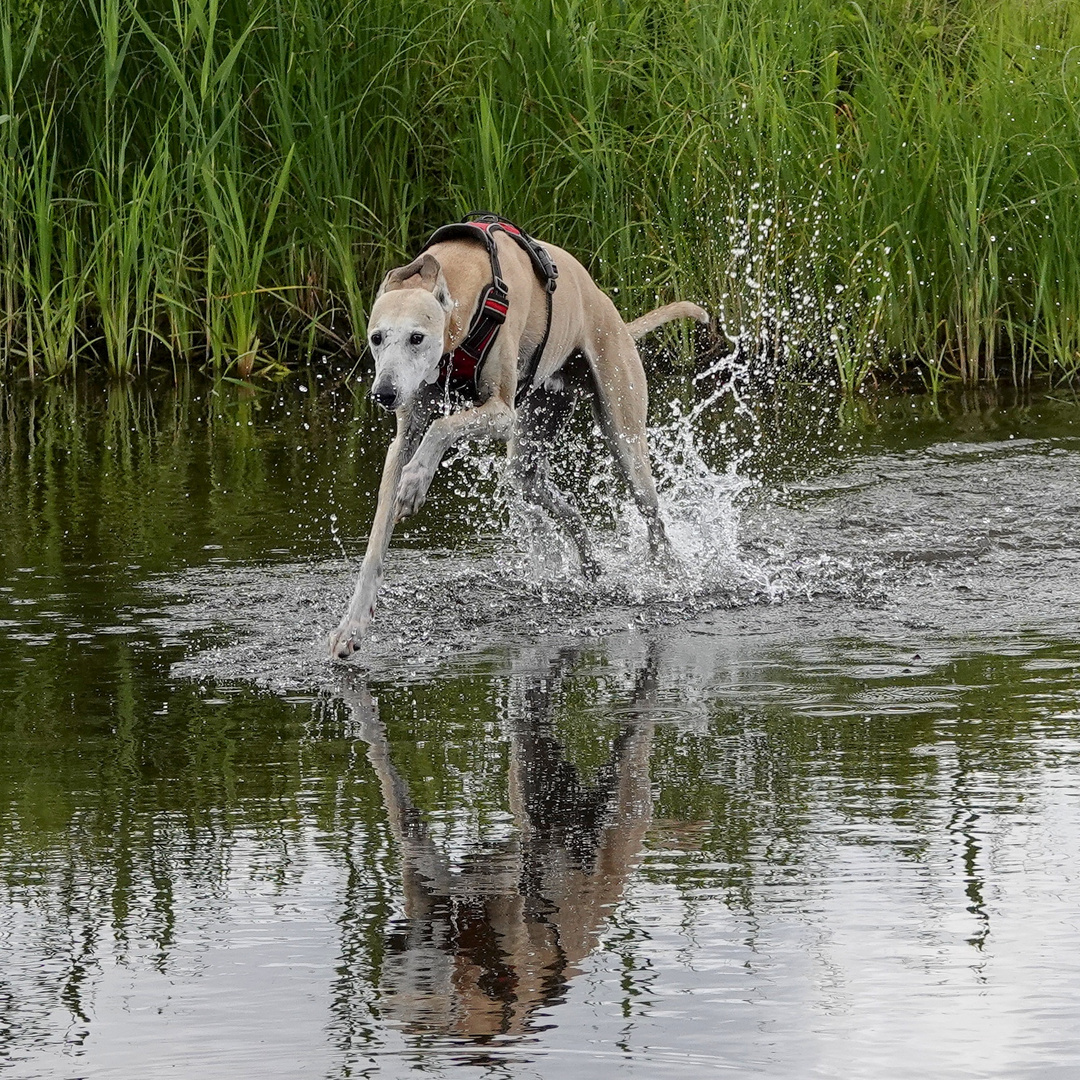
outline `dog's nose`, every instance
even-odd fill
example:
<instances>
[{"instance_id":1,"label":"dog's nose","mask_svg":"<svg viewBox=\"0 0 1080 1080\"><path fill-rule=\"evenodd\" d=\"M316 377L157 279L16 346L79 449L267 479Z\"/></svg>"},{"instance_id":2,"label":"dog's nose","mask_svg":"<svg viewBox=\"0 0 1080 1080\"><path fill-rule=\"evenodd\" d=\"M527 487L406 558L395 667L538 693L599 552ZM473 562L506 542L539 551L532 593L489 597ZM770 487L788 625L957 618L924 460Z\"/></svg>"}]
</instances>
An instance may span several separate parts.
<instances>
[{"instance_id":1,"label":"dog's nose","mask_svg":"<svg viewBox=\"0 0 1080 1080\"><path fill-rule=\"evenodd\" d=\"M397 399L397 394L396 390L392 385L386 384L381 384L373 387L371 395L372 399L380 406L389 410L393 408Z\"/></svg>"}]
</instances>

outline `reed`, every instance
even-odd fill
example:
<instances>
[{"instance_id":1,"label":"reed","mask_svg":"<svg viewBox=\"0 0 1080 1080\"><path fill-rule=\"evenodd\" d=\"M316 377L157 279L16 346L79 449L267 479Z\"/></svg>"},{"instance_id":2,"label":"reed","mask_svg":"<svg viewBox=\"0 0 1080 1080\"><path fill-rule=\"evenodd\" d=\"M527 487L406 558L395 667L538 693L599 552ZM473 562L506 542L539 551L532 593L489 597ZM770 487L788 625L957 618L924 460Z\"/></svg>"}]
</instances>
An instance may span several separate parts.
<instances>
[{"instance_id":1,"label":"reed","mask_svg":"<svg viewBox=\"0 0 1080 1080\"><path fill-rule=\"evenodd\" d=\"M1073 252L1080 216L1080 10L1062 0L887 0L842 6L820 0L626 0L502 0L268 0L256 9L234 0L82 0L66 6L11 0L0 13L0 297L0 369L38 378L93 363L121 375L155 363L192 364L243 375L347 344L363 329L366 303L388 265L407 256L433 226L476 207L500 211L579 254L628 315L678 295L704 302L741 359L772 376L829 379L852 391L870 377L915 374L931 385L999 377L1072 379L1080 370L1080 263Z\"/></svg>"}]
</instances>

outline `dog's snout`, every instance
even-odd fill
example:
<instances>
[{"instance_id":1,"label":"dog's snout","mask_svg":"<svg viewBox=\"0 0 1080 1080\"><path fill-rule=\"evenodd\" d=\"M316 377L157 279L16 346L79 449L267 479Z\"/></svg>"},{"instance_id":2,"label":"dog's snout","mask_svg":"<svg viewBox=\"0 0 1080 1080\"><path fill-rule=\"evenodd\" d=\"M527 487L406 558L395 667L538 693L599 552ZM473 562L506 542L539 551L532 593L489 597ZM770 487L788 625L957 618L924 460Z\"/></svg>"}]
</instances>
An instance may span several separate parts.
<instances>
[{"instance_id":1,"label":"dog's snout","mask_svg":"<svg viewBox=\"0 0 1080 1080\"><path fill-rule=\"evenodd\" d=\"M397 391L391 384L385 383L380 383L373 387L371 394L372 399L380 406L388 410L394 408L397 398Z\"/></svg>"}]
</instances>

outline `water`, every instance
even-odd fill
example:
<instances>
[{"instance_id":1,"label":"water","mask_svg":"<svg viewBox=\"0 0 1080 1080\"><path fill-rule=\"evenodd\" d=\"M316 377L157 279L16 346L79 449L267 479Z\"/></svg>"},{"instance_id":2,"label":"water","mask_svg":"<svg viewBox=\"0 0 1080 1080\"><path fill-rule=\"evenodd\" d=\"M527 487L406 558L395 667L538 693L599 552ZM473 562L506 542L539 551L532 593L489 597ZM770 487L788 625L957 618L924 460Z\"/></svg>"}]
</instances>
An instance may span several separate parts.
<instances>
[{"instance_id":1,"label":"water","mask_svg":"<svg viewBox=\"0 0 1080 1080\"><path fill-rule=\"evenodd\" d=\"M582 584L557 536L501 496L496 459L460 459L441 474L431 506L395 542L374 637L357 663L328 665L319 650L350 591L389 426L327 374L253 397L228 387L2 392L0 438L0 1073L6 1077L684 1077L1073 1077L1080 1068L1078 850L1080 846L1079 405L1071 394L885 398L855 406L812 397L739 411L718 401L689 442L660 403L709 392L677 378L653 381L666 511L682 566L665 574L647 566L639 524L606 499L608 473L586 424L565 471L582 486L606 567L596 586Z\"/></svg>"}]
</instances>

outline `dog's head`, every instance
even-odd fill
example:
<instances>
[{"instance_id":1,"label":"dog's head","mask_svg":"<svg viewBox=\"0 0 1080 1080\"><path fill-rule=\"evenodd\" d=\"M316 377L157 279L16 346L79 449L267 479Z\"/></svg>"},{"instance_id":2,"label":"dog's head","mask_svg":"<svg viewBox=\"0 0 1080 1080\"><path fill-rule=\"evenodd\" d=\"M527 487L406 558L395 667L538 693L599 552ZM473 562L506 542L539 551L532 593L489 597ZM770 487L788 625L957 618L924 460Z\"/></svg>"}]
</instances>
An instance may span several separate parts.
<instances>
[{"instance_id":1,"label":"dog's head","mask_svg":"<svg viewBox=\"0 0 1080 1080\"><path fill-rule=\"evenodd\" d=\"M375 374L371 394L378 404L390 410L405 409L414 399L420 387L436 379L444 347L447 319L453 304L439 261L428 252L407 265L390 271L382 283L368 320L368 342L375 361Z\"/></svg>"}]
</instances>

